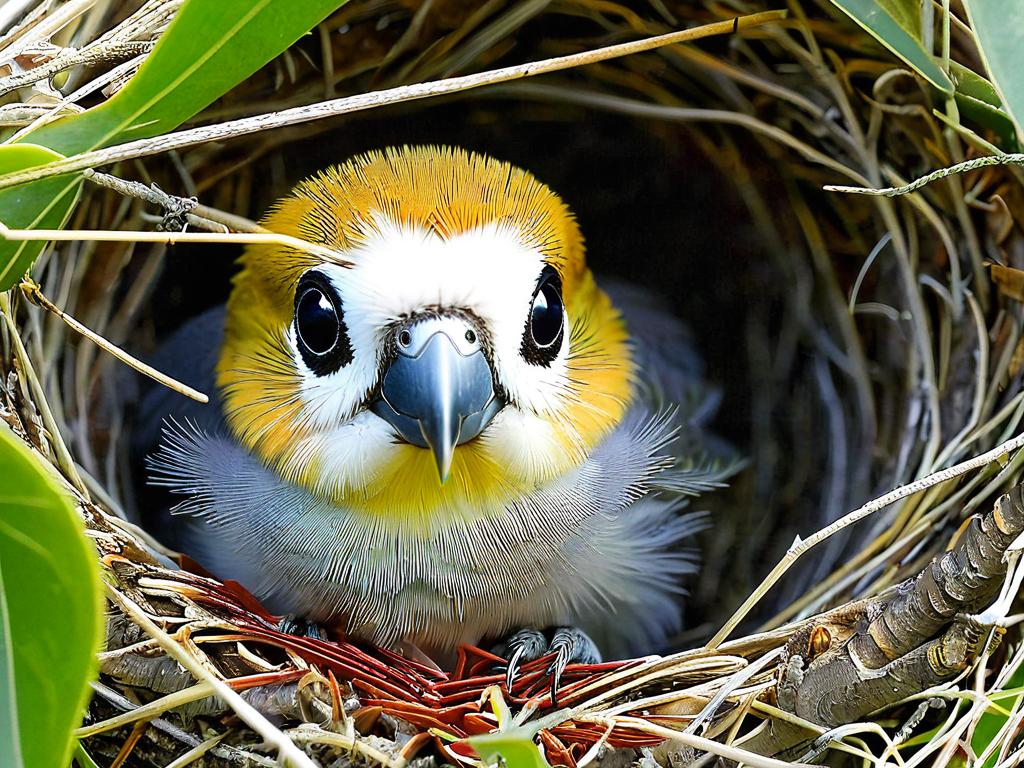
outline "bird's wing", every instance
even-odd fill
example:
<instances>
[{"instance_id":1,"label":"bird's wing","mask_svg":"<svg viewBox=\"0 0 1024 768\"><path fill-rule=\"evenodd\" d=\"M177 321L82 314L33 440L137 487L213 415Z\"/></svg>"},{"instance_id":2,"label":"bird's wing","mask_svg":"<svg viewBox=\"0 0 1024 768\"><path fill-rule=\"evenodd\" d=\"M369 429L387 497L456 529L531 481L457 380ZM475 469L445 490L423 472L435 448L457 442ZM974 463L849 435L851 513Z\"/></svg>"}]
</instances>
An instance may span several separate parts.
<instances>
[{"instance_id":1,"label":"bird's wing","mask_svg":"<svg viewBox=\"0 0 1024 768\"><path fill-rule=\"evenodd\" d=\"M223 336L225 308L221 305L196 316L172 334L146 362L162 372L208 395L211 401L207 404L201 404L155 382L148 382L140 393L132 437L133 452L138 456L144 456L155 450L160 442L164 423L169 417L185 420L209 430L218 430L223 422L222 409L216 386L216 366Z\"/></svg>"},{"instance_id":2,"label":"bird's wing","mask_svg":"<svg viewBox=\"0 0 1024 768\"><path fill-rule=\"evenodd\" d=\"M672 448L674 454L689 465L690 486L683 492L700 492L722 483L742 465L742 459L735 448L707 428L720 404L720 391L706 380L704 364L688 329L673 313L664 299L637 285L606 277L601 284L625 319L630 336L637 372L636 386L637 408L652 412L671 412L678 436Z\"/></svg>"}]
</instances>

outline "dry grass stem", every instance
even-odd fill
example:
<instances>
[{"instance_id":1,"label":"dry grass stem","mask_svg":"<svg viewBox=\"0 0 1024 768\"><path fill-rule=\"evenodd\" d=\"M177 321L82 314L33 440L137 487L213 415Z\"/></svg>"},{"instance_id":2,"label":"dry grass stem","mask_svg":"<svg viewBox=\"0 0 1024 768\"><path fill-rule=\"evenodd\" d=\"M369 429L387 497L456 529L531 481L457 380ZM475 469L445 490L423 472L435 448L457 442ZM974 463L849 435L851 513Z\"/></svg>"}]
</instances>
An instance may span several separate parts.
<instances>
[{"instance_id":1,"label":"dry grass stem","mask_svg":"<svg viewBox=\"0 0 1024 768\"><path fill-rule=\"evenodd\" d=\"M88 339L123 363L168 388L201 403L209 403L209 396L159 371L126 352L57 307L43 294L39 286L33 281L26 279L18 286L23 294L36 305L59 318L79 334Z\"/></svg>"},{"instance_id":2,"label":"dry grass stem","mask_svg":"<svg viewBox=\"0 0 1024 768\"><path fill-rule=\"evenodd\" d=\"M46 164L32 169L0 176L0 190L33 181L127 160L185 148L198 144L241 137L245 135L414 100L451 94L486 86L582 66L716 35L731 34L757 26L785 19L786 11L767 11L646 39L550 59L507 67L482 73L377 91L220 124L165 134L159 137L128 142L106 149L82 153L71 158Z\"/></svg>"}]
</instances>

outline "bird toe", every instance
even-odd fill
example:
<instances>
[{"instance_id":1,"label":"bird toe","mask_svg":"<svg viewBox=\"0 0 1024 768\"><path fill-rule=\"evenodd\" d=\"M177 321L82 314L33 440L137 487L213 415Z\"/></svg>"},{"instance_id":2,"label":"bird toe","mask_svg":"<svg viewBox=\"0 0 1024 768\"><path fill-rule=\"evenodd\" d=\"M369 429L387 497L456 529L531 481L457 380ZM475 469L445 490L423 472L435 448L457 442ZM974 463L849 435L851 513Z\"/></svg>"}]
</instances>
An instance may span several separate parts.
<instances>
[{"instance_id":1,"label":"bird toe","mask_svg":"<svg viewBox=\"0 0 1024 768\"><path fill-rule=\"evenodd\" d=\"M601 655L592 639L583 631L577 627L562 626L546 632L533 628L522 629L509 636L497 652L508 660L505 672L506 690L511 693L522 665L549 655L552 657L545 672L549 679L552 704L557 707L557 692L566 668L572 663L591 664L601 662Z\"/></svg>"}]
</instances>

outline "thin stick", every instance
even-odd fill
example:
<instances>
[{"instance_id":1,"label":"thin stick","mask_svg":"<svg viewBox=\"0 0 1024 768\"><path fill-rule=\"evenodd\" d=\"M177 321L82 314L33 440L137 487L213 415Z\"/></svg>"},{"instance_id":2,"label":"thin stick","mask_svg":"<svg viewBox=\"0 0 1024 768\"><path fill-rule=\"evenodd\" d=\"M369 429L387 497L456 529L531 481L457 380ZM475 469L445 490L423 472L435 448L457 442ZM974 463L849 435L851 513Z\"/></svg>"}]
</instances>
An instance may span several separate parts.
<instances>
[{"instance_id":1,"label":"thin stick","mask_svg":"<svg viewBox=\"0 0 1024 768\"><path fill-rule=\"evenodd\" d=\"M89 181L127 196L131 196L161 207L167 212L174 213L187 207L187 220L189 224L209 231L222 232L226 229L233 232L270 233L270 231L248 218L197 203L194 198L184 198L169 194L155 187L92 170L86 170L83 174Z\"/></svg>"},{"instance_id":2,"label":"thin stick","mask_svg":"<svg viewBox=\"0 0 1024 768\"><path fill-rule=\"evenodd\" d=\"M78 738L82 739L112 730L143 720L151 719L177 707L207 698L214 695L214 689L206 682L201 682L170 694L169 694L108 719L75 729L74 735Z\"/></svg>"},{"instance_id":3,"label":"thin stick","mask_svg":"<svg viewBox=\"0 0 1024 768\"><path fill-rule=\"evenodd\" d=\"M915 191L933 182L953 175L960 174L984 167L1003 165L1013 165L1024 166L1024 153L987 156L976 158L934 171L903 186L883 188L876 188L834 185L824 185L823 190L828 191L863 195L893 197L907 194Z\"/></svg>"},{"instance_id":4,"label":"thin stick","mask_svg":"<svg viewBox=\"0 0 1024 768\"><path fill-rule=\"evenodd\" d=\"M354 752L359 752L365 757L389 768L401 768L406 764L402 758L394 758L366 743L357 737L328 731L318 727L310 727L306 725L288 731L288 736L296 742L334 746Z\"/></svg>"},{"instance_id":5,"label":"thin stick","mask_svg":"<svg viewBox=\"0 0 1024 768\"><path fill-rule=\"evenodd\" d=\"M167 765L166 768L183 768L194 763L219 744L224 738L226 734L222 733L213 736L192 748Z\"/></svg>"},{"instance_id":6,"label":"thin stick","mask_svg":"<svg viewBox=\"0 0 1024 768\"><path fill-rule=\"evenodd\" d=\"M315 255L340 266L348 267L352 264L335 250L290 236L267 231L261 232L170 232L123 230L77 230L11 229L0 222L0 238L15 241L81 241L146 242L172 245L181 242L247 244L276 244Z\"/></svg>"},{"instance_id":7,"label":"thin stick","mask_svg":"<svg viewBox=\"0 0 1024 768\"><path fill-rule=\"evenodd\" d=\"M579 722L590 722L606 726L611 722L619 726L658 736L662 738L680 743L697 750L712 753L720 757L756 768L790 768L792 763L761 755L742 749L717 742L707 738L657 725L641 718L621 715L614 718L605 718L598 716L581 716L575 719Z\"/></svg>"},{"instance_id":8,"label":"thin stick","mask_svg":"<svg viewBox=\"0 0 1024 768\"><path fill-rule=\"evenodd\" d=\"M128 366L167 387L198 402L205 404L209 402L209 396L159 371L131 355L87 327L52 303L41 291L40 287L33 281L26 279L20 283L19 287L28 300L59 318L74 330Z\"/></svg>"},{"instance_id":9,"label":"thin stick","mask_svg":"<svg viewBox=\"0 0 1024 768\"><path fill-rule=\"evenodd\" d=\"M715 649L723 642L756 604L802 555L836 533L895 502L984 466L1004 455L1024 447L1024 433L999 445L985 453L907 484L869 502L818 531L806 539L797 539L783 558L708 643L704 646L709 649Z\"/></svg>"},{"instance_id":10,"label":"thin stick","mask_svg":"<svg viewBox=\"0 0 1024 768\"><path fill-rule=\"evenodd\" d=\"M165 134L161 136L129 142L112 147L85 153L30 169L0 176L0 190L32 181L134 158L147 156L211 141L219 141L262 131L424 98L456 93L492 84L573 68L721 34L733 34L752 27L784 19L787 13L784 9L753 14L662 35L583 52L464 76L370 92L218 124Z\"/></svg>"},{"instance_id":11,"label":"thin stick","mask_svg":"<svg viewBox=\"0 0 1024 768\"><path fill-rule=\"evenodd\" d=\"M88 490L78 471L51 409L43 388L29 357L13 315L8 292L0 292L0 314L9 330L14 354L20 363L37 410L49 437L49 442L55 454L58 466L66 479L78 492L83 499L90 499Z\"/></svg>"},{"instance_id":12,"label":"thin stick","mask_svg":"<svg viewBox=\"0 0 1024 768\"><path fill-rule=\"evenodd\" d=\"M246 724L269 744L276 748L282 764L297 766L301 768L316 768L309 757L242 697L216 676L152 621L148 615L130 599L108 584L108 594L135 623L156 640L164 650L199 681L209 683L215 695L235 712Z\"/></svg>"}]
</instances>

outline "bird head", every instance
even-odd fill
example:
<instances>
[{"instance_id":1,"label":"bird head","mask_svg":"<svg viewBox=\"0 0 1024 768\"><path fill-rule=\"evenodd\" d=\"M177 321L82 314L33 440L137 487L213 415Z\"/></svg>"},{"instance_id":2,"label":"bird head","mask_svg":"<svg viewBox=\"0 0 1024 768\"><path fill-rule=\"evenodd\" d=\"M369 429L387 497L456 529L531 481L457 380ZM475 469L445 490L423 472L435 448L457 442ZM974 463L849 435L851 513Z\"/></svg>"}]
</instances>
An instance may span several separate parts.
<instances>
[{"instance_id":1,"label":"bird head","mask_svg":"<svg viewBox=\"0 0 1024 768\"><path fill-rule=\"evenodd\" d=\"M349 508L428 519L439 509L472 511L529 492L576 467L623 416L631 394L632 367L625 325L585 265L582 237L573 216L555 193L527 172L491 158L447 147L412 147L367 153L304 181L274 206L261 223L268 229L324 246L337 254L335 259L279 245L249 245L229 298L218 376L228 425L237 440L282 477Z\"/></svg>"}]
</instances>

